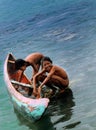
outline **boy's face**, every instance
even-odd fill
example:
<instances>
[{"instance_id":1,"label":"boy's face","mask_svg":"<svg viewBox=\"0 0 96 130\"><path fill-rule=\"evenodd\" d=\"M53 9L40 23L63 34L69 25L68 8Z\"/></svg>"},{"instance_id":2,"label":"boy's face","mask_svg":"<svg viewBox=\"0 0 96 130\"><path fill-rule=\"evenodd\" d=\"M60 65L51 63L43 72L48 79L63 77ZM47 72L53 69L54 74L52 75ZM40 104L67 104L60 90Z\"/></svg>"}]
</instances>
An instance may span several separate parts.
<instances>
[{"instance_id":1,"label":"boy's face","mask_svg":"<svg viewBox=\"0 0 96 130\"><path fill-rule=\"evenodd\" d=\"M48 73L50 71L52 67L52 63L48 61L43 61L43 67Z\"/></svg>"},{"instance_id":2,"label":"boy's face","mask_svg":"<svg viewBox=\"0 0 96 130\"><path fill-rule=\"evenodd\" d=\"M26 65L25 65L21 67L20 66L20 70L25 71L26 69Z\"/></svg>"}]
</instances>

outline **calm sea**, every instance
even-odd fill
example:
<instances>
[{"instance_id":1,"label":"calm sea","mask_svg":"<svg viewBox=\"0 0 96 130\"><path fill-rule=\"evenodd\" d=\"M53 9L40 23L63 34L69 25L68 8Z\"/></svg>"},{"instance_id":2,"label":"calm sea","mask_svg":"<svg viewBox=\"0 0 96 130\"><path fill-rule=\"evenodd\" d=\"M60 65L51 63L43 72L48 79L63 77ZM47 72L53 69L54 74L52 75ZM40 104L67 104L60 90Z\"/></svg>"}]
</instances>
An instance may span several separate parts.
<instances>
[{"instance_id":1,"label":"calm sea","mask_svg":"<svg viewBox=\"0 0 96 130\"><path fill-rule=\"evenodd\" d=\"M0 0L0 130L70 130L96 130L96 1L94 0L34 0ZM73 99L67 100L55 100L50 104L46 114L41 120L35 123L30 123L21 117L14 109L9 97L3 77L3 67L6 56L11 52L17 58L25 58L28 54L36 52L40 52L47 56L50 56L54 64L58 65L64 68L68 74L70 81L70 86L73 93ZM30 76L30 71L27 75Z\"/></svg>"}]
</instances>

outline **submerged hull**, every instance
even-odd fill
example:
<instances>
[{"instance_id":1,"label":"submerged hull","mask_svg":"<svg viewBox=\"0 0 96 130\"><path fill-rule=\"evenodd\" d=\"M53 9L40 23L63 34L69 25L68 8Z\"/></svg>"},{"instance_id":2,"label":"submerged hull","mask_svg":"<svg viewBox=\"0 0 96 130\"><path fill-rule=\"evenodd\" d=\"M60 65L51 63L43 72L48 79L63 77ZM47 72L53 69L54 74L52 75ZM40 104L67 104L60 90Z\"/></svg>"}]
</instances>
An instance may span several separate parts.
<instances>
[{"instance_id":1,"label":"submerged hull","mask_svg":"<svg viewBox=\"0 0 96 130\"><path fill-rule=\"evenodd\" d=\"M13 54L8 54L8 55L5 61L4 68L4 78L7 88L9 94L11 98L11 100L15 109L24 117L28 120L33 122L39 120L41 118L45 111L48 106L49 100L48 98L33 99L28 97L26 97L20 93L16 90L11 82L10 78L9 74L10 76L10 71L8 70L12 70L13 72L12 68L13 69L15 58L11 55ZM22 80L23 84L24 82L25 81L29 82L28 81L28 78L24 75L23 74L24 79L24 81ZM13 61L11 62L9 64L9 61Z\"/></svg>"}]
</instances>

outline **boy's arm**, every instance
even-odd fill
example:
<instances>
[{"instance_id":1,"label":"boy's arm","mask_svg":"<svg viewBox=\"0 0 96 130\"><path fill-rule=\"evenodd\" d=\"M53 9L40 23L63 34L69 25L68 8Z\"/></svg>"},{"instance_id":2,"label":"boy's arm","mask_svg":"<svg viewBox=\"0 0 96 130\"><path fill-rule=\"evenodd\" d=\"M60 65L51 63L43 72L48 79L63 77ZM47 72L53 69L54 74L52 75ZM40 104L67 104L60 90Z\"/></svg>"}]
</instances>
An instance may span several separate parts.
<instances>
[{"instance_id":1,"label":"boy's arm","mask_svg":"<svg viewBox=\"0 0 96 130\"><path fill-rule=\"evenodd\" d=\"M38 88L38 98L40 98L41 88L42 90L43 85L45 85L49 80L53 74L54 74L55 70L53 67L52 69L45 79Z\"/></svg>"},{"instance_id":2,"label":"boy's arm","mask_svg":"<svg viewBox=\"0 0 96 130\"><path fill-rule=\"evenodd\" d=\"M33 78L33 88L35 92L36 89L36 79L37 77L45 72L44 68L42 71L37 73Z\"/></svg>"},{"instance_id":3,"label":"boy's arm","mask_svg":"<svg viewBox=\"0 0 96 130\"><path fill-rule=\"evenodd\" d=\"M45 85L47 83L54 73L55 72L55 68L53 67L45 79L41 84L39 87L40 88L44 87L42 86Z\"/></svg>"}]
</instances>

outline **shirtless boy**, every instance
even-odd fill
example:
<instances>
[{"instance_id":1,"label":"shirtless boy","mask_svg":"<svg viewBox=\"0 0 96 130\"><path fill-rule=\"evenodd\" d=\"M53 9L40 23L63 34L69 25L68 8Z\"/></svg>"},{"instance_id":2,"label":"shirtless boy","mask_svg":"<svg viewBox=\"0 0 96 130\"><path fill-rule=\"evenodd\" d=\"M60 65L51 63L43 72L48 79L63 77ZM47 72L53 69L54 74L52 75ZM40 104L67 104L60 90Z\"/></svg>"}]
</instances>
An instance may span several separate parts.
<instances>
[{"instance_id":1,"label":"shirtless boy","mask_svg":"<svg viewBox=\"0 0 96 130\"><path fill-rule=\"evenodd\" d=\"M43 54L42 54L38 52L37 53L33 53L28 55L25 59L25 61L29 62L32 67L33 67L33 71L32 80L33 78L33 77L39 70L41 63L41 59L44 57Z\"/></svg>"},{"instance_id":2,"label":"shirtless boy","mask_svg":"<svg viewBox=\"0 0 96 130\"><path fill-rule=\"evenodd\" d=\"M48 57L43 57L42 62L42 71L36 74L33 78L33 86L34 90L33 91L36 96L37 94L37 98L40 98L41 88L42 90L43 85L47 84L49 82L57 86L62 90L64 90L67 86L68 88L69 82L68 76L64 69L58 66L52 64L52 60ZM40 81L40 77L43 77L44 79L41 83L39 87L38 85L38 89L37 91L36 84L39 79ZM46 75L46 76L43 75L47 74Z\"/></svg>"},{"instance_id":3,"label":"shirtless boy","mask_svg":"<svg viewBox=\"0 0 96 130\"><path fill-rule=\"evenodd\" d=\"M25 68L30 65L29 62L27 62L22 59L17 59L14 63L13 67L13 71L11 72L10 79L14 77L16 79L13 79L20 82L23 72L27 69ZM22 74L18 76L18 72L19 73L20 73ZM17 76L14 75L16 75L17 73Z\"/></svg>"}]
</instances>

